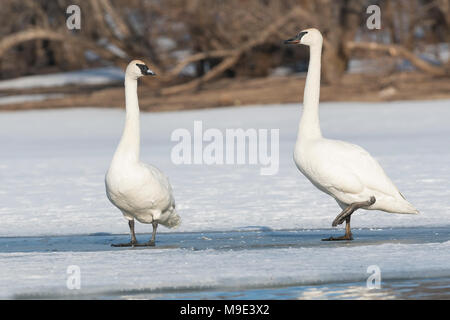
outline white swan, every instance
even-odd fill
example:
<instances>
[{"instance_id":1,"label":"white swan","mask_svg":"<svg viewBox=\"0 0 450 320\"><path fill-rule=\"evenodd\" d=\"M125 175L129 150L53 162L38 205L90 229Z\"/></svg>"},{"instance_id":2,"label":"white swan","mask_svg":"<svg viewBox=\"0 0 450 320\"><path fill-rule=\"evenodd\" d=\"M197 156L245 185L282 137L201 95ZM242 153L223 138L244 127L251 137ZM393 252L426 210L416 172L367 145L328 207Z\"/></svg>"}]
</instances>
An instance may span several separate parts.
<instances>
[{"instance_id":1,"label":"white swan","mask_svg":"<svg viewBox=\"0 0 450 320\"><path fill-rule=\"evenodd\" d=\"M344 236L336 238L331 237L323 240L353 240L350 228L350 218L352 213L359 208L374 210L381 210L393 213L417 214L418 212L402 195L397 188L387 176L381 166L367 151L356 145L341 141L326 139L322 137L319 120L319 108L321 57L323 39L321 33L316 29L306 29L293 38L285 41L286 44L302 44L310 47L310 58L304 93L303 111L299 126L297 139L294 152L294 160L299 170L320 190L332 196L343 210L332 223L333 227L346 221L346 232Z\"/></svg>"},{"instance_id":2,"label":"white swan","mask_svg":"<svg viewBox=\"0 0 450 320\"><path fill-rule=\"evenodd\" d=\"M106 191L108 198L115 206L121 210L126 219L128 219L131 236L131 243L116 244L112 246L154 246L157 226L161 224L170 228L178 226L181 220L175 210L175 204L170 183L166 177L161 171L154 167L143 163L139 160L140 144L139 109L137 91L137 79L142 76L155 75L142 61L134 60L127 67L125 77L126 119L122 137L113 158L105 179ZM136 238L134 228L134 218L142 223L153 224L152 238L149 242L138 244Z\"/></svg>"}]
</instances>

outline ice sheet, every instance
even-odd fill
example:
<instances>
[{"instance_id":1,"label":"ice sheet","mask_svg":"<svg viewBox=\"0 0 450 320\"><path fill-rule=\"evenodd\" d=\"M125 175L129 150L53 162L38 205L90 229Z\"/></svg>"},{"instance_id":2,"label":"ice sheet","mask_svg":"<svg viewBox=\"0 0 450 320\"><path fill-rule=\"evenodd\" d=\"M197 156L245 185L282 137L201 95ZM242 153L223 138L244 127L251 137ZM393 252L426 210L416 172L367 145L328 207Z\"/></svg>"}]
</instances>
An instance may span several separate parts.
<instances>
[{"instance_id":1,"label":"ice sheet","mask_svg":"<svg viewBox=\"0 0 450 320\"><path fill-rule=\"evenodd\" d=\"M122 110L76 109L0 113L0 238L0 297L104 297L127 298L148 294L154 297L167 297L167 293L192 292L205 289L233 291L302 285L317 285L339 282L365 282L368 276L367 266L378 265L384 279L450 277L450 242L444 238L421 238L418 234L448 231L450 224L450 100L382 103L325 103L321 105L321 123L324 136L357 143L372 153L409 201L421 211L420 215L398 215L374 211L358 211L352 219L356 244L325 245L320 238L343 230L331 230L331 222L340 209L333 200L316 189L294 166L292 155L301 108L299 104L262 106L161 113L143 113L141 119L142 139L141 158L159 167L170 179L183 223L176 232L160 227L158 248L146 250L110 250L109 243L114 240L127 240L128 227L120 212L110 204L105 195L103 179L121 134L125 115ZM174 129L185 128L192 132L194 120L202 120L204 128L280 129L280 168L277 175L261 177L259 165L174 165L170 160L170 152L175 143L169 140ZM66 286L68 265L78 265L81 271L81 290L68 290ZM244 246L251 240L235 238L239 231L247 235L262 232L265 240L254 238L252 247ZM140 239L147 238L152 226L136 224ZM196 231L198 245L182 245L190 235ZM297 239L281 242L283 232L297 232ZM376 233L391 230L390 234L364 240L364 233ZM212 231L224 232L223 238L203 233ZM400 239L407 228L409 241ZM229 241L243 246L225 247ZM65 240L59 243L55 235L61 235ZM79 239L83 234L100 234ZM308 245L303 231L310 234ZM301 296L315 293L314 288ZM15 239L24 236L37 238Z\"/></svg>"}]
</instances>

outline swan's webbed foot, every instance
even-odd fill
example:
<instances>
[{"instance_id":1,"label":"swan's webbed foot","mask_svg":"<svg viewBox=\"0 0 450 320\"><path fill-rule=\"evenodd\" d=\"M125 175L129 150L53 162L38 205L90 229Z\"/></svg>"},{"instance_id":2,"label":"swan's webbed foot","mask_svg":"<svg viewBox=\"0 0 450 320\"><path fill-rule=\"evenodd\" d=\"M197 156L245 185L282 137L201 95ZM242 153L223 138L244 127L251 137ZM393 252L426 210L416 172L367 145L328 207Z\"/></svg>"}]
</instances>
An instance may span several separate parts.
<instances>
[{"instance_id":1,"label":"swan's webbed foot","mask_svg":"<svg viewBox=\"0 0 450 320\"><path fill-rule=\"evenodd\" d=\"M137 243L133 246L136 247L151 247L155 246L155 242L153 241L147 241L149 242L141 243Z\"/></svg>"},{"instance_id":2,"label":"swan's webbed foot","mask_svg":"<svg viewBox=\"0 0 450 320\"><path fill-rule=\"evenodd\" d=\"M157 222L152 223L153 227L152 237L148 242L142 243L138 243L135 235L134 226L134 220L130 220L129 223L130 230L131 236L131 241L128 243L111 244L112 247L151 247L155 246L156 233L158 224Z\"/></svg>"},{"instance_id":3,"label":"swan's webbed foot","mask_svg":"<svg viewBox=\"0 0 450 320\"><path fill-rule=\"evenodd\" d=\"M331 237L322 239L322 241L349 241L353 240L352 234L349 235L345 234L345 235L338 237Z\"/></svg>"},{"instance_id":4,"label":"swan's webbed foot","mask_svg":"<svg viewBox=\"0 0 450 320\"><path fill-rule=\"evenodd\" d=\"M154 241L150 241L142 243L140 243L131 241L128 243L123 243L115 244L111 244L112 247L151 247L155 246L155 242Z\"/></svg>"},{"instance_id":5,"label":"swan's webbed foot","mask_svg":"<svg viewBox=\"0 0 450 320\"><path fill-rule=\"evenodd\" d=\"M350 223L351 216L350 215L345 219L346 223L346 231L345 235L338 237L331 237L322 239L322 241L349 241L353 240L353 237L351 232Z\"/></svg>"},{"instance_id":6,"label":"swan's webbed foot","mask_svg":"<svg viewBox=\"0 0 450 320\"><path fill-rule=\"evenodd\" d=\"M128 223L130 231L131 239L129 243L111 244L112 247L133 247L137 245L138 244L137 241L135 234L135 230L134 226L135 226L134 220L129 220Z\"/></svg>"},{"instance_id":7,"label":"swan's webbed foot","mask_svg":"<svg viewBox=\"0 0 450 320\"><path fill-rule=\"evenodd\" d=\"M138 245L139 244L135 241L131 241L127 243L111 244L112 247L134 247Z\"/></svg>"}]
</instances>

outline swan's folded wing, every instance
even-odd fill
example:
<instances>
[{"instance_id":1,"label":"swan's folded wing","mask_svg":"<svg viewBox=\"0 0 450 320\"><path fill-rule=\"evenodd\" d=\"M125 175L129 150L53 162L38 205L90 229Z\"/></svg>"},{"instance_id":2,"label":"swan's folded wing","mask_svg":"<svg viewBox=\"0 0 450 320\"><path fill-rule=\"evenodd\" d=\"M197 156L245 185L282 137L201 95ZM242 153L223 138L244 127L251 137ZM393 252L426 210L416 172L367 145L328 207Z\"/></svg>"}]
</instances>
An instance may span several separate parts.
<instances>
[{"instance_id":1,"label":"swan's folded wing","mask_svg":"<svg viewBox=\"0 0 450 320\"><path fill-rule=\"evenodd\" d=\"M377 160L373 157L365 150L359 146L346 143L347 145L352 146L354 153L353 157L356 161L348 163L351 164L351 168L359 178L366 188L377 192L383 194L397 198L403 198L398 189L387 175Z\"/></svg>"},{"instance_id":2,"label":"swan's folded wing","mask_svg":"<svg viewBox=\"0 0 450 320\"><path fill-rule=\"evenodd\" d=\"M314 170L324 184L341 192L350 193L358 193L367 188L391 196L399 196L399 191L386 174L378 162L364 149L356 145L341 141L333 140L324 140L324 143L319 144L316 149L316 156L317 161L313 164Z\"/></svg>"},{"instance_id":3,"label":"swan's folded wing","mask_svg":"<svg viewBox=\"0 0 450 320\"><path fill-rule=\"evenodd\" d=\"M310 154L305 169L313 183L330 193L336 195L334 191L345 193L356 194L360 193L364 187L357 175L356 176L346 162L346 155L335 145L325 140L324 141L313 145L309 151Z\"/></svg>"},{"instance_id":4,"label":"swan's folded wing","mask_svg":"<svg viewBox=\"0 0 450 320\"><path fill-rule=\"evenodd\" d=\"M142 202L147 204L148 206L153 207L162 211L174 203L171 186L167 177L157 168L153 166L147 164L141 163L141 167L140 174L141 172L140 183L136 186L139 190L139 194Z\"/></svg>"}]
</instances>

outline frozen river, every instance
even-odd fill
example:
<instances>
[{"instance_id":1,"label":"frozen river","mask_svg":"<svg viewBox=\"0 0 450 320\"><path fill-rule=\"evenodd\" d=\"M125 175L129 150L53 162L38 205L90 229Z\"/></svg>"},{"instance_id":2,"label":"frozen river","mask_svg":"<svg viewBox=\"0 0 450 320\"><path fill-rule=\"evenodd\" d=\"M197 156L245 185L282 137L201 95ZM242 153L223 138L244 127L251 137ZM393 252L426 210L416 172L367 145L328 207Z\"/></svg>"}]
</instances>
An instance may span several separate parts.
<instances>
[{"instance_id":1,"label":"frozen river","mask_svg":"<svg viewBox=\"0 0 450 320\"><path fill-rule=\"evenodd\" d=\"M0 237L0 258L2 262L2 273L0 281L15 293L8 298L105 298L116 299L133 298L170 299L213 299L224 298L247 299L399 298L450 298L450 271L448 267L448 253L450 249L450 228L437 227L433 228L398 228L370 230L366 229L355 230L356 239L352 242L323 242L319 240L337 232L330 230L272 230L265 228L259 230L223 232L202 232L162 233L159 237L157 246L148 248L112 248L111 243L128 241L128 235L99 234L46 237ZM69 290L66 283L68 278L67 268L74 265L80 267L80 289ZM367 268L374 265L380 268L381 288L368 290L366 283L369 275ZM139 235L138 240L146 241L150 234Z\"/></svg>"},{"instance_id":2,"label":"frozen river","mask_svg":"<svg viewBox=\"0 0 450 320\"><path fill-rule=\"evenodd\" d=\"M449 298L450 259L450 100L382 103L325 103L321 105L322 130L325 136L357 143L367 149L379 162L407 199L419 209L420 215L397 215L374 211L357 211L352 220L355 241L334 243L319 241L324 237L343 234L342 226L332 230L331 223L340 210L333 200L315 189L295 168L292 156L301 109L299 105L263 106L142 114L142 159L157 166L169 176L183 224L176 231L160 227L155 248L111 248L110 243L127 241L128 228L125 220L106 198L103 180L122 130L124 114L121 110L99 109L78 109L0 113L0 294L0 298L174 298L374 298ZM194 121L202 121L203 127L223 131L229 128L279 129L279 169L276 175L261 176L259 165L174 165L170 156L175 143L169 139L173 131L182 128L193 131ZM382 289L366 289L369 266L380 268ZM70 290L67 286L69 266L79 268L80 289ZM138 240L146 241L152 226L137 224Z\"/></svg>"}]
</instances>

